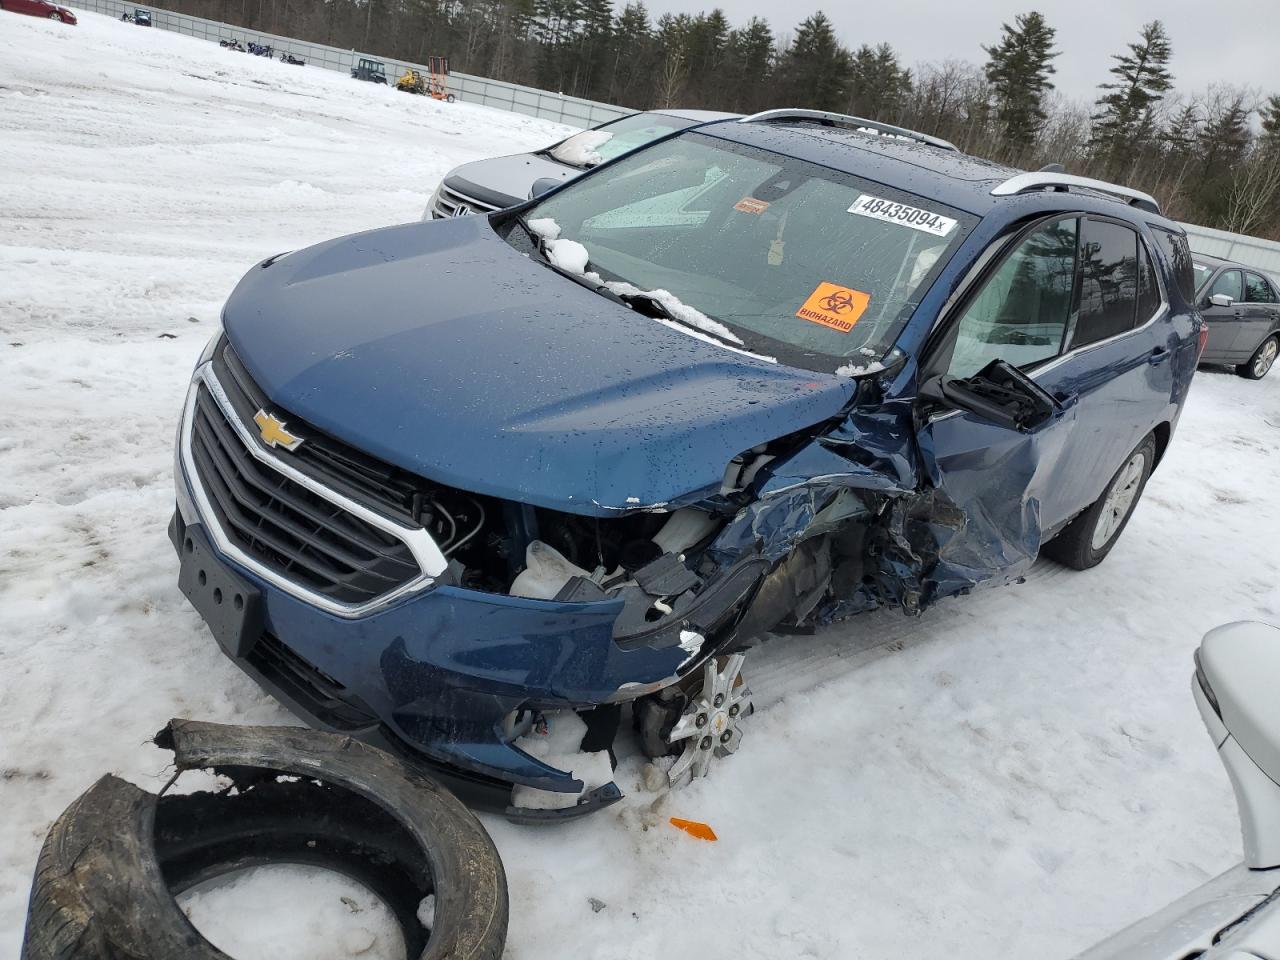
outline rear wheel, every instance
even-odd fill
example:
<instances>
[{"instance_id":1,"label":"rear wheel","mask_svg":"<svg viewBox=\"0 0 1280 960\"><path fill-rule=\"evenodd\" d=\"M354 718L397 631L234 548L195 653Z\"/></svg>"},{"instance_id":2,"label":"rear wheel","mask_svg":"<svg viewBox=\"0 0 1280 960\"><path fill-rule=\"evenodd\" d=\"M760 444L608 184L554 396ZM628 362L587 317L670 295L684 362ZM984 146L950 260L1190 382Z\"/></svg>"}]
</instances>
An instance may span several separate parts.
<instances>
[{"instance_id":1,"label":"rear wheel","mask_svg":"<svg viewBox=\"0 0 1280 960\"><path fill-rule=\"evenodd\" d=\"M1272 335L1260 345L1248 362L1237 367L1237 373L1246 379L1258 380L1264 377L1274 364L1280 351L1280 336Z\"/></svg>"},{"instance_id":2,"label":"rear wheel","mask_svg":"<svg viewBox=\"0 0 1280 960\"><path fill-rule=\"evenodd\" d=\"M1069 567L1079 570L1088 569L1102 562L1118 540L1141 496L1155 463L1155 438L1149 434L1126 459L1100 498L1074 520L1042 549L1044 554Z\"/></svg>"},{"instance_id":3,"label":"rear wheel","mask_svg":"<svg viewBox=\"0 0 1280 960\"><path fill-rule=\"evenodd\" d=\"M55 11L49 15L49 19L56 21L61 22L63 18L59 12Z\"/></svg>"}]
</instances>

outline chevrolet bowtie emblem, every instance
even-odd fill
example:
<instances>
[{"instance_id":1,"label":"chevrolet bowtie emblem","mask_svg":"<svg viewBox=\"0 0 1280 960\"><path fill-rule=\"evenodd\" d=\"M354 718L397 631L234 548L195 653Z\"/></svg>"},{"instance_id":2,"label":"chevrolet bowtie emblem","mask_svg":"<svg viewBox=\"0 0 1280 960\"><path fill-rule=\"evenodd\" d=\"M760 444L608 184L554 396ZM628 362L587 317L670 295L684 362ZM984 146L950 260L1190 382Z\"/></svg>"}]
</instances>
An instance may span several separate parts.
<instances>
[{"instance_id":1,"label":"chevrolet bowtie emblem","mask_svg":"<svg viewBox=\"0 0 1280 960\"><path fill-rule=\"evenodd\" d=\"M294 435L285 429L284 422L260 408L254 416L254 422L258 426L261 438L266 445L272 448L279 446L291 451L295 449L303 442L303 438Z\"/></svg>"}]
</instances>

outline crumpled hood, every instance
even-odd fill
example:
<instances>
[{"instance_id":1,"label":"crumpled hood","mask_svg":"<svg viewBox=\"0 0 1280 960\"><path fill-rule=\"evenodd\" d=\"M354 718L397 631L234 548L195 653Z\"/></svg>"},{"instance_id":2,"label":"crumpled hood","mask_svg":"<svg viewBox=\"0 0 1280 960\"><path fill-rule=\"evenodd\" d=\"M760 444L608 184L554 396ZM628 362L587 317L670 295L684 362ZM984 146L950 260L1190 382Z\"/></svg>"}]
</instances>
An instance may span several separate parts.
<instances>
[{"instance_id":1,"label":"crumpled hood","mask_svg":"<svg viewBox=\"0 0 1280 960\"><path fill-rule=\"evenodd\" d=\"M486 494L592 516L659 504L718 487L728 460L748 448L824 421L837 413L854 392L853 380L758 360L687 335L595 294L516 251L495 234L484 216L391 227L330 241L251 269L224 308L226 333L251 374L274 404L344 441L431 480Z\"/></svg>"}]
</instances>

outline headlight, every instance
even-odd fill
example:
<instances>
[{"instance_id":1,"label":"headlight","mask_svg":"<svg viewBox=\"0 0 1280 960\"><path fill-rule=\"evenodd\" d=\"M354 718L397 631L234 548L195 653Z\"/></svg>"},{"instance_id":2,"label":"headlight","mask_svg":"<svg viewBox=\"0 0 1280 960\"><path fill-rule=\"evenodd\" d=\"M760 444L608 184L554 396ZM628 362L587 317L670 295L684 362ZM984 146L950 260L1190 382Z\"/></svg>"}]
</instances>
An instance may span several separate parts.
<instances>
[{"instance_id":1,"label":"headlight","mask_svg":"<svg viewBox=\"0 0 1280 960\"><path fill-rule=\"evenodd\" d=\"M219 322L213 334L203 349L195 366L196 369L200 368L211 360L214 354L216 348L224 333L221 322Z\"/></svg>"},{"instance_id":2,"label":"headlight","mask_svg":"<svg viewBox=\"0 0 1280 960\"><path fill-rule=\"evenodd\" d=\"M433 212L439 197L441 185L438 185L430 198L421 218L423 222L429 221L433 219Z\"/></svg>"}]
</instances>

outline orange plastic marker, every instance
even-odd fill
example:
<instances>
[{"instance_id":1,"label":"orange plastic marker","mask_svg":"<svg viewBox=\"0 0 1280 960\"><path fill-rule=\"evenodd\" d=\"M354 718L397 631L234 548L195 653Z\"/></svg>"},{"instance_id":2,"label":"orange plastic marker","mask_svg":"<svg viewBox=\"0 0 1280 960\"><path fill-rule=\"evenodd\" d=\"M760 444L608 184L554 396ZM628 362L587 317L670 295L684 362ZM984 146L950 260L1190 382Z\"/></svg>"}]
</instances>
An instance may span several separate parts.
<instances>
[{"instance_id":1,"label":"orange plastic marker","mask_svg":"<svg viewBox=\"0 0 1280 960\"><path fill-rule=\"evenodd\" d=\"M698 839L708 841L716 841L717 837L710 825L702 822L688 820L673 817L669 819L672 825Z\"/></svg>"}]
</instances>

